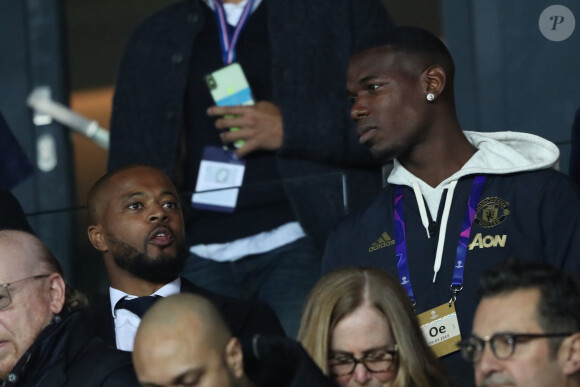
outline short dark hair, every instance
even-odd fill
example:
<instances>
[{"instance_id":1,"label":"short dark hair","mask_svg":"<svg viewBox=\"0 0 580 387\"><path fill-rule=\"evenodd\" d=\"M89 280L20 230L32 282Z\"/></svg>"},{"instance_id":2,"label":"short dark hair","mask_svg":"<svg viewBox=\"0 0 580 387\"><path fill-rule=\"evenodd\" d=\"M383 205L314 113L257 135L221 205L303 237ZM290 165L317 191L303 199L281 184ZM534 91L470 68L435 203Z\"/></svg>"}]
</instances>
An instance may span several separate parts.
<instances>
[{"instance_id":1,"label":"short dark hair","mask_svg":"<svg viewBox=\"0 0 580 387\"><path fill-rule=\"evenodd\" d=\"M391 47L394 52L418 56L428 65L439 65L445 70L449 82L453 84L455 65L451 54L445 44L436 36L430 32L422 28L411 26L400 26L391 29L386 33L372 36L362 44L355 49L355 54L374 48L386 46Z\"/></svg>"},{"instance_id":2,"label":"short dark hair","mask_svg":"<svg viewBox=\"0 0 580 387\"><path fill-rule=\"evenodd\" d=\"M144 167L154 169L165 174L167 173L161 169L151 165L143 163L129 163L109 171L95 182L89 191L87 199L87 206L89 218L89 222L92 224L98 223L97 208L97 202L99 199L99 195L102 189L111 178L123 171L134 168L139 167Z\"/></svg>"},{"instance_id":3,"label":"short dark hair","mask_svg":"<svg viewBox=\"0 0 580 387\"><path fill-rule=\"evenodd\" d=\"M537 309L537 319L544 332L553 333L580 332L580 287L577 279L557 267L541 262L527 262L517 258L510 258L502 263L485 272L480 281L480 298L493 297L511 293L518 290L538 289L540 293L540 298Z\"/></svg>"}]
</instances>

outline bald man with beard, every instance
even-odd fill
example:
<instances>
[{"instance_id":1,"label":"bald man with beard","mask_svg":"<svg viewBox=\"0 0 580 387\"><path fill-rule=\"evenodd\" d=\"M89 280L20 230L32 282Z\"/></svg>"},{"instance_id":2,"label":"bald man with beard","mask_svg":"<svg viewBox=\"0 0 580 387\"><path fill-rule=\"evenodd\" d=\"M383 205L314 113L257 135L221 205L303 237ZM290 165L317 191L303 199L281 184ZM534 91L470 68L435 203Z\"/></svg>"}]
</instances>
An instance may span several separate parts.
<instances>
[{"instance_id":1,"label":"bald man with beard","mask_svg":"<svg viewBox=\"0 0 580 387\"><path fill-rule=\"evenodd\" d=\"M88 205L90 220L88 235L94 247L102 253L111 284L108 301L92 306L91 313L96 334L121 350L132 351L134 337L145 309L160 298L184 292L201 295L211 301L222 315L229 328L238 337L251 336L256 333L285 334L272 308L260 302L238 300L208 291L179 276L184 263L184 225L179 196L175 187L167 175L159 169L144 165L135 164L111 171L94 184L89 194Z\"/></svg>"}]
</instances>

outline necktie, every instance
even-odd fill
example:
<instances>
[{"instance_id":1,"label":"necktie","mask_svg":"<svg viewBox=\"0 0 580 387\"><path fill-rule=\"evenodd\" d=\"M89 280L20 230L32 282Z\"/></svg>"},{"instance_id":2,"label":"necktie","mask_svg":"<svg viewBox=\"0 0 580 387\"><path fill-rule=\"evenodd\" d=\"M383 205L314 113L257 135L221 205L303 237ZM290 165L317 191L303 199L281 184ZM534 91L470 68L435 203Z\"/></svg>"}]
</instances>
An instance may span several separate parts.
<instances>
[{"instance_id":1,"label":"necktie","mask_svg":"<svg viewBox=\"0 0 580 387\"><path fill-rule=\"evenodd\" d=\"M163 297L156 295L152 296L148 296L131 299L124 299L119 300L115 306L115 310L120 309L125 309L130 311L138 316L142 318L145 312L157 301Z\"/></svg>"}]
</instances>

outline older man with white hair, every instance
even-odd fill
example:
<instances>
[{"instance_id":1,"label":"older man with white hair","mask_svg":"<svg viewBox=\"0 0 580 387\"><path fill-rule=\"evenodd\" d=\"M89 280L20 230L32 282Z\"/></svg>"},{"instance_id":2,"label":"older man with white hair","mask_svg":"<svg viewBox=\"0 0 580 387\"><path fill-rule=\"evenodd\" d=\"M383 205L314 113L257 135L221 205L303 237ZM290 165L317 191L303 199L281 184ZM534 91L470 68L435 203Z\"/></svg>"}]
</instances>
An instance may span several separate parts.
<instances>
[{"instance_id":1,"label":"older man with white hair","mask_svg":"<svg viewBox=\"0 0 580 387\"><path fill-rule=\"evenodd\" d=\"M110 347L101 340L91 336L85 329L79 309L86 301L83 295L66 285L60 264L44 244L36 237L26 232L13 230L1 230L0 235L0 383L1 387L14 386L84 386L135 386L137 382L132 368L130 356Z\"/></svg>"}]
</instances>

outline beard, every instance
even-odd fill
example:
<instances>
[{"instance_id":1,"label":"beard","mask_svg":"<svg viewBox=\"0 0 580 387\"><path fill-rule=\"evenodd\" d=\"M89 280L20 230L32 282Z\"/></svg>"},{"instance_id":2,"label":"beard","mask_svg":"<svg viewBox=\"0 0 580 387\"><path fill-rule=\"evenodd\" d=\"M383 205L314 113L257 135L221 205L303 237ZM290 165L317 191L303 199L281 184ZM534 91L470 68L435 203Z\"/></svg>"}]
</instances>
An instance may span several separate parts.
<instances>
[{"instance_id":1,"label":"beard","mask_svg":"<svg viewBox=\"0 0 580 387\"><path fill-rule=\"evenodd\" d=\"M397 155L393 150L389 149L376 149L372 147L367 146L373 158L377 160L383 164L381 165L384 165L393 161L393 159L397 157Z\"/></svg>"},{"instance_id":2,"label":"beard","mask_svg":"<svg viewBox=\"0 0 580 387\"><path fill-rule=\"evenodd\" d=\"M186 258L185 252L181 241L176 241L177 250L177 254L169 254L162 251L158 256L154 257L147 254L147 241L144 242L142 251L120 240L107 233L107 237L114 247L113 258L117 266L122 269L138 278L151 282L158 283L168 283L176 279L184 267Z\"/></svg>"}]
</instances>

